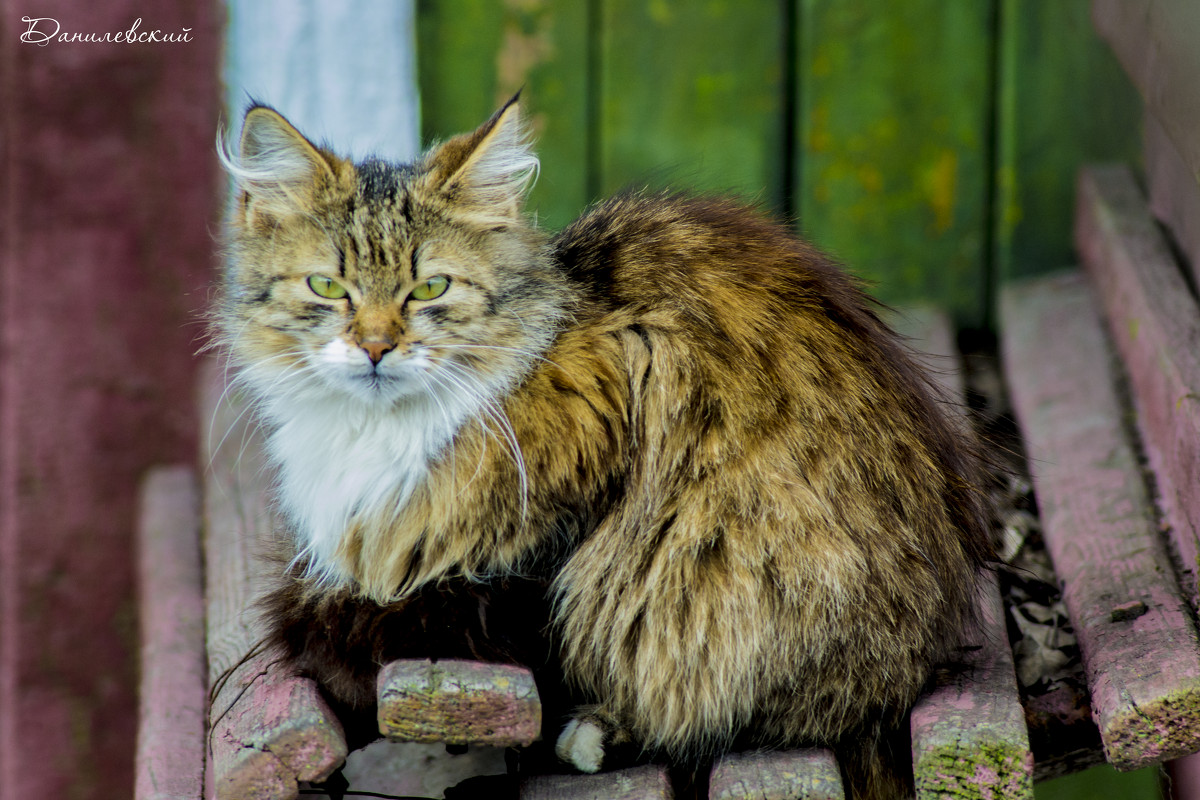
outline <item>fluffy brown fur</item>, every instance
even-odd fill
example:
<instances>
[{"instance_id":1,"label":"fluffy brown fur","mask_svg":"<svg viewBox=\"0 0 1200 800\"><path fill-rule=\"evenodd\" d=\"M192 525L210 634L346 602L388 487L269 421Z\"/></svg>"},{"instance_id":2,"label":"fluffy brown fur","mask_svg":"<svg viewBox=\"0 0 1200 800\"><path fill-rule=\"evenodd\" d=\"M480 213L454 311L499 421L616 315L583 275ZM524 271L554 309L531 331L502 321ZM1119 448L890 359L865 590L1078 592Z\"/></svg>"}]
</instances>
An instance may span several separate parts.
<instances>
[{"instance_id":1,"label":"fluffy brown fur","mask_svg":"<svg viewBox=\"0 0 1200 800\"><path fill-rule=\"evenodd\" d=\"M978 572L991 557L979 466L971 445L859 287L818 251L755 211L723 199L632 193L601 203L553 239L529 224L519 210L532 162L512 103L477 131L434 148L412 166L349 162L311 144L268 108L248 112L239 153L228 161L243 190L231 226L232 260L218 317L223 342L263 409L280 478L281 505L296 529L298 561L289 579L269 602L280 641L294 661L352 704L369 702L374 669L404 628L384 621L451 577L470 583L531 572L547 575L563 671L591 701L572 728L608 738L626 736L675 760L695 759L747 740L768 745L830 743L839 746L858 792L879 794L877 738L901 723L936 662L945 656L968 618ZM323 298L306 282L313 273L331 280L346 296ZM559 749L582 768L594 768L567 735ZM428 301L420 291L435 273L450 287ZM320 415L338 444L324 454ZM399 448L393 460L375 460L374 446ZM421 447L395 444L410 431ZM457 391L474 398L456 412Z\"/></svg>"}]
</instances>

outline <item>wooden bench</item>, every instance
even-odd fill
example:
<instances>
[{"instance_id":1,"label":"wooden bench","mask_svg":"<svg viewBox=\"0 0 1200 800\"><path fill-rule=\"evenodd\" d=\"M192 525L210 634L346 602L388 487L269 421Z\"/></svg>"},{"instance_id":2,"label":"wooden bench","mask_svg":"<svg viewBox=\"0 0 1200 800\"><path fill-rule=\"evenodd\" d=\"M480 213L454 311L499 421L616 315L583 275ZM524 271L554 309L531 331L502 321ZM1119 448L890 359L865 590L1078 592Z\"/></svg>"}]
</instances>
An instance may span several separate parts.
<instances>
[{"instance_id":1,"label":"wooden bench","mask_svg":"<svg viewBox=\"0 0 1200 800\"><path fill-rule=\"evenodd\" d=\"M1079 182L1077 237L1086 268L1004 287L1000 311L1004 373L1030 464L1045 539L1082 656L1091 712L1072 724L1093 731L1100 747L1071 767L1102 759L1127 770L1200 751L1200 650L1195 629L1197 491L1193 475L1200 445L1200 311L1129 170L1108 166L1084 171ZM224 391L220 370L211 367L204 388L213 439L203 487L190 469L172 468L152 475L146 483L142 526L144 684L138 798L195 797L206 782L209 797L288 798L334 774L349 755L340 725L310 681L281 673L263 654L245 661L208 699L204 675L219 676L249 653L260 636L249 610L258 580L256 550L272 530L262 457L252 422ZM1056 773L1062 753L1036 751L1026 730L1046 726L1047 705L1023 700L1015 679L1004 607L997 586L990 581L978 604L986 627L966 640L964 669L948 671L912 711L913 767L919 797L1030 797L1034 778ZM379 685L381 734L401 740L501 747L528 745L542 730L537 689L527 669L467 662L398 661L383 668ZM827 750L734 754L715 764L707 786L711 798L841 797L840 774ZM593 776L520 776L521 798L672 797L671 776L661 767L649 766ZM931 359L934 374L952 396L963 397L952 330L946 316L929 311L902 315L898 324ZM197 532L202 528L205 569L202 583Z\"/></svg>"},{"instance_id":2,"label":"wooden bench","mask_svg":"<svg viewBox=\"0 0 1200 800\"><path fill-rule=\"evenodd\" d=\"M1032 478L1041 533L1079 650L1077 681L1040 695L1018 685L1010 636L1021 629L1008 578L987 584L978 601L982 628L965 636L961 668L939 672L936 686L912 710L913 771L919 798L1030 798L1033 782L1105 761L1124 771L1200 751L1200 659L1195 610L1200 598L1200 312L1193 289L1200 278L1200 140L1186 135L1200 117L1186 61L1191 45L1174 35L1183 4L1161 0L1093 0L1094 19L1146 99L1146 199L1127 167L1086 168L1079 177L1075 232L1082 268L1001 287L999 321L1002 374ZM339 770L351 755L340 723L311 682L285 674L264 653L244 660L261 636L250 609L261 578L257 550L273 531L264 466L253 423L225 389L221 369L210 364L201 388L206 450L201 467L167 467L146 477L140 523L142 694L136 796L140 800L178 798L293 798L323 781L336 796ZM529 745L543 729L538 689L529 670L470 662L406 660L384 666L378 684L380 733L397 740L471 746L473 752ZM713 766L706 789L712 799L842 798L841 778L831 753L813 749L728 755ZM673 778L663 767L650 765L592 776L516 774L504 786L521 798L672 798ZM902 314L896 323L929 358L932 372L949 397L965 398L954 331L945 314L926 309ZM413 794L412 783L363 768L352 775L353 788L388 794Z\"/></svg>"}]
</instances>

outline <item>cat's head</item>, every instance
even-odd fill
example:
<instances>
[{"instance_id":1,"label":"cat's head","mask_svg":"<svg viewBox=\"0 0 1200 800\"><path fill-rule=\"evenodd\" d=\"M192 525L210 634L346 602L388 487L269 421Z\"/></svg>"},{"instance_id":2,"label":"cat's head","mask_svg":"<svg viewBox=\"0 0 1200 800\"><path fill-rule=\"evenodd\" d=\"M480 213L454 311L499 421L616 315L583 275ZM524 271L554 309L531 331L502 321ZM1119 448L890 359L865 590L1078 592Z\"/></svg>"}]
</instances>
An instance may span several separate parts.
<instances>
[{"instance_id":1,"label":"cat's head","mask_svg":"<svg viewBox=\"0 0 1200 800\"><path fill-rule=\"evenodd\" d=\"M443 397L482 392L497 394L519 379L551 341L567 302L563 281L546 256L545 237L527 222L522 213L522 197L537 168L515 100L510 102L478 129L434 147L411 165L368 160L356 164L310 142L274 109L255 105L246 113L239 142L221 155L238 191L229 222L229 259L217 319L218 336L248 383L267 401L273 397L324 396L387 409L415 397Z\"/></svg>"}]
</instances>

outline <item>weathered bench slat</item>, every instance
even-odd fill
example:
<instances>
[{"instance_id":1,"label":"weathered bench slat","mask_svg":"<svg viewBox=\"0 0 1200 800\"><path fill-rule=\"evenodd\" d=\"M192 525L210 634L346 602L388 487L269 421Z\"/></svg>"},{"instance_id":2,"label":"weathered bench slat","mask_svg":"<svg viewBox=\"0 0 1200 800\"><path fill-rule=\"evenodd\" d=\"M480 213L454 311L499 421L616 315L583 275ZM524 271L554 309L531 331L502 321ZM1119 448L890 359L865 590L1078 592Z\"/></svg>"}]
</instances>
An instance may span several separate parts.
<instances>
[{"instance_id":1,"label":"weathered bench slat","mask_svg":"<svg viewBox=\"0 0 1200 800\"><path fill-rule=\"evenodd\" d=\"M1200 176L1200 142L1194 134L1200 127L1200 96L1194 89L1200 74L1200 62L1195 57L1194 33L1200 29L1200 6L1191 0L1092 0L1092 15L1095 28L1109 44L1144 99L1147 111L1157 117L1179 149L1193 175Z\"/></svg>"},{"instance_id":2,"label":"weathered bench slat","mask_svg":"<svg viewBox=\"0 0 1200 800\"><path fill-rule=\"evenodd\" d=\"M1093 295L1081 274L1074 273L1007 287L1002 296L1003 349L1011 396L1026 443L1043 523L1043 534L1063 589L1064 601L1078 637L1091 692L1093 711L1109 762L1123 771L1185 754L1200 748L1200 645L1157 526L1155 513L1134 449L1122 427L1122 413L1109 353Z\"/></svg>"},{"instance_id":3,"label":"weathered bench slat","mask_svg":"<svg viewBox=\"0 0 1200 800\"><path fill-rule=\"evenodd\" d=\"M212 745L217 797L221 800L279 800L298 797L299 781L323 781L346 760L347 749L341 724L329 710L313 681L290 675L276 666L271 657L257 656L237 669L218 697L210 740Z\"/></svg>"},{"instance_id":4,"label":"weathered bench slat","mask_svg":"<svg viewBox=\"0 0 1200 800\"><path fill-rule=\"evenodd\" d=\"M914 780L919 798L936 798L948 794L965 797L1032 798L1033 759L1016 681L997 582L990 575L982 584L976 607L980 629L966 633L962 660L967 669L949 678L916 704L911 715ZM965 403L965 390L950 321L942 311L912 309L893 322L896 330L910 339L910 346L917 351L948 402Z\"/></svg>"},{"instance_id":5,"label":"weathered bench slat","mask_svg":"<svg viewBox=\"0 0 1200 800\"><path fill-rule=\"evenodd\" d=\"M1200 184L1188 169L1177 149L1160 124L1152 115L1144 115L1144 155L1150 208L1154 215L1170 229L1177 243L1188 259L1193 278L1200 282Z\"/></svg>"},{"instance_id":6,"label":"weathered bench slat","mask_svg":"<svg viewBox=\"0 0 1200 800\"><path fill-rule=\"evenodd\" d=\"M841 773L832 752L823 748L808 748L794 750L735 753L720 758L714 766L710 777L709 800L841 800L845 796Z\"/></svg>"},{"instance_id":7,"label":"weathered bench slat","mask_svg":"<svg viewBox=\"0 0 1200 800\"><path fill-rule=\"evenodd\" d=\"M426 660L398 660L384 666L378 677L378 720L380 733L395 741L502 746L527 745L539 738L541 725L540 700L531 671L523 667L459 660L443 660L436 663Z\"/></svg>"},{"instance_id":8,"label":"weathered bench slat","mask_svg":"<svg viewBox=\"0 0 1200 800\"><path fill-rule=\"evenodd\" d=\"M968 648L961 660L966 669L961 673L945 676L934 691L917 703L911 714L914 780L918 798L1033 798L1033 758L1029 744L1024 713L1017 690L1012 658L1008 645L999 590L993 578L982 583L976 607L980 622L979 630L967 634L963 641Z\"/></svg>"},{"instance_id":9,"label":"weathered bench slat","mask_svg":"<svg viewBox=\"0 0 1200 800\"><path fill-rule=\"evenodd\" d=\"M674 794L667 770L659 765L649 765L591 775L545 775L529 778L522 782L520 790L520 800L672 800Z\"/></svg>"},{"instance_id":10,"label":"weathered bench slat","mask_svg":"<svg viewBox=\"0 0 1200 800\"><path fill-rule=\"evenodd\" d=\"M1164 512L1171 527L1171 535L1187 577L1186 590L1194 603L1197 599L1197 559L1200 554L1200 310L1150 213L1130 170L1124 166L1088 168L1080 172L1075 229L1076 243L1093 284L1099 291L1109 329L1131 381L1139 425L1148 458L1156 474Z\"/></svg>"},{"instance_id":11,"label":"weathered bench slat","mask_svg":"<svg viewBox=\"0 0 1200 800\"><path fill-rule=\"evenodd\" d=\"M207 700L204 640L204 607L199 539L200 533L199 492L194 470L184 466L154 469L142 483L138 523L138 569L141 640L141 675L139 720L136 757L135 800L195 800L202 795L204 767Z\"/></svg>"},{"instance_id":12,"label":"weathered bench slat","mask_svg":"<svg viewBox=\"0 0 1200 800\"><path fill-rule=\"evenodd\" d=\"M285 674L267 653L243 662L262 637L253 606L261 579L261 555L272 534L272 519L264 483L268 478L253 424L243 409L225 392L222 370L209 363L202 372L202 424L207 422L210 438L207 449L209 464L205 493L205 540L209 675L216 682L230 669L229 677L215 687L211 710L209 739L212 755L213 784L218 798L232 800L281 800L298 797L299 781L319 781L333 772L345 760L347 749L341 725L326 705L312 681Z\"/></svg>"}]
</instances>

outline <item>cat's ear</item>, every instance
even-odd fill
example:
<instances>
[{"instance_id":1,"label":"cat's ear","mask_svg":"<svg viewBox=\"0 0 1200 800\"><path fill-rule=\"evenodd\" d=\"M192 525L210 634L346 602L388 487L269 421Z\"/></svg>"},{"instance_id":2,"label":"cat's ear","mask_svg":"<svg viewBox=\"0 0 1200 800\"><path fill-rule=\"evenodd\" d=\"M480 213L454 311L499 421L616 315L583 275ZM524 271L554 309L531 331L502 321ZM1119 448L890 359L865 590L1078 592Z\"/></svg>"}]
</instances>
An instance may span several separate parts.
<instances>
[{"instance_id":1,"label":"cat's ear","mask_svg":"<svg viewBox=\"0 0 1200 800\"><path fill-rule=\"evenodd\" d=\"M334 178L332 167L324 154L301 134L278 112L266 106L254 106L246 112L236 153L230 153L228 148L223 148L222 161L243 192L242 202L248 221L261 212L280 218L302 212L309 202L319 181Z\"/></svg>"},{"instance_id":2,"label":"cat's ear","mask_svg":"<svg viewBox=\"0 0 1200 800\"><path fill-rule=\"evenodd\" d=\"M430 185L458 207L483 221L511 222L519 218L523 197L537 174L539 162L531 147L527 130L521 112L515 95L490 119L474 132L453 138L431 151L426 157Z\"/></svg>"}]
</instances>

